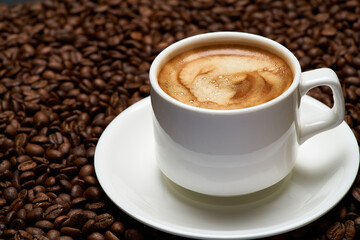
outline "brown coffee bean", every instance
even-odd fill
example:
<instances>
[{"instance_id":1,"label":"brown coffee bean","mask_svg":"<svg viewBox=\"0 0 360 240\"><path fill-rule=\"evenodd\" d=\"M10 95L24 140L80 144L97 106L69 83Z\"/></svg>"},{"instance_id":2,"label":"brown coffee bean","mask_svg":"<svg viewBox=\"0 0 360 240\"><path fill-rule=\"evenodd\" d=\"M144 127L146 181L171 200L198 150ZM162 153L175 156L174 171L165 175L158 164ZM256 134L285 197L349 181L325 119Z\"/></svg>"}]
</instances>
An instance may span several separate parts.
<instances>
[{"instance_id":1,"label":"brown coffee bean","mask_svg":"<svg viewBox=\"0 0 360 240\"><path fill-rule=\"evenodd\" d=\"M90 240L105 240L105 237L101 234L99 232L95 232L91 234L85 239Z\"/></svg>"},{"instance_id":2,"label":"brown coffee bean","mask_svg":"<svg viewBox=\"0 0 360 240\"><path fill-rule=\"evenodd\" d=\"M96 230L95 224L95 220L93 219L89 219L82 227L82 231L84 234L88 234Z\"/></svg>"},{"instance_id":3,"label":"brown coffee bean","mask_svg":"<svg viewBox=\"0 0 360 240\"><path fill-rule=\"evenodd\" d=\"M79 172L79 177L83 179L86 176L93 176L95 173L94 166L90 164L87 164L82 167L81 168Z\"/></svg>"},{"instance_id":4,"label":"brown coffee bean","mask_svg":"<svg viewBox=\"0 0 360 240\"><path fill-rule=\"evenodd\" d=\"M6 160L2 160L0 163L0 173L2 173L6 171L6 170L10 170L11 169L11 165L10 161Z\"/></svg>"},{"instance_id":5,"label":"brown coffee bean","mask_svg":"<svg viewBox=\"0 0 360 240\"><path fill-rule=\"evenodd\" d=\"M123 223L119 221L115 221L112 225L111 227L111 231L117 236L121 236L123 235L125 231L125 227Z\"/></svg>"},{"instance_id":6,"label":"brown coffee bean","mask_svg":"<svg viewBox=\"0 0 360 240\"><path fill-rule=\"evenodd\" d=\"M12 210L13 211L9 211L5 217L4 220L5 224L8 225L16 218L16 211Z\"/></svg>"},{"instance_id":7,"label":"brown coffee bean","mask_svg":"<svg viewBox=\"0 0 360 240\"><path fill-rule=\"evenodd\" d=\"M15 200L18 196L18 192L16 188L14 187L9 187L5 189L3 195L4 199L8 202L11 202Z\"/></svg>"},{"instance_id":8,"label":"brown coffee bean","mask_svg":"<svg viewBox=\"0 0 360 240\"><path fill-rule=\"evenodd\" d=\"M336 222L329 228L326 234L327 237L332 240L338 240L342 239L345 233L345 228L344 224L340 223L341 222Z\"/></svg>"},{"instance_id":9,"label":"brown coffee bean","mask_svg":"<svg viewBox=\"0 0 360 240\"><path fill-rule=\"evenodd\" d=\"M21 174L19 177L20 182L23 183L24 183L28 181L33 180L36 176L35 172L31 171L27 171L22 173Z\"/></svg>"},{"instance_id":10,"label":"brown coffee bean","mask_svg":"<svg viewBox=\"0 0 360 240\"><path fill-rule=\"evenodd\" d=\"M14 229L17 230L24 229L26 225L25 220L21 218L16 218L10 223L9 227L10 229Z\"/></svg>"},{"instance_id":11,"label":"brown coffee bean","mask_svg":"<svg viewBox=\"0 0 360 240\"><path fill-rule=\"evenodd\" d=\"M45 186L48 187L54 186L56 183L56 178L53 176L48 177L45 181Z\"/></svg>"},{"instance_id":12,"label":"brown coffee bean","mask_svg":"<svg viewBox=\"0 0 360 240\"><path fill-rule=\"evenodd\" d=\"M39 220L41 221L37 221L34 225L36 227L40 228L44 230L50 230L54 228L54 224L51 222L47 220Z\"/></svg>"},{"instance_id":13,"label":"brown coffee bean","mask_svg":"<svg viewBox=\"0 0 360 240\"><path fill-rule=\"evenodd\" d=\"M50 196L49 198L46 194L42 193L38 193L33 201L32 201L35 207L42 207L40 208L45 209L50 206L52 201L51 202Z\"/></svg>"},{"instance_id":14,"label":"brown coffee bean","mask_svg":"<svg viewBox=\"0 0 360 240\"><path fill-rule=\"evenodd\" d=\"M142 231L138 229L128 229L125 231L124 238L127 240L142 240L144 239L144 235Z\"/></svg>"},{"instance_id":15,"label":"brown coffee bean","mask_svg":"<svg viewBox=\"0 0 360 240\"><path fill-rule=\"evenodd\" d=\"M83 190L80 185L73 185L71 189L71 197L74 198L81 197L83 194Z\"/></svg>"},{"instance_id":16,"label":"brown coffee bean","mask_svg":"<svg viewBox=\"0 0 360 240\"><path fill-rule=\"evenodd\" d=\"M109 214L108 213L104 213L99 215L94 218L95 222L94 225L96 229L102 230L109 227L113 224L114 220L114 218Z\"/></svg>"},{"instance_id":17,"label":"brown coffee bean","mask_svg":"<svg viewBox=\"0 0 360 240\"><path fill-rule=\"evenodd\" d=\"M61 234L70 236L76 239L81 235L81 231L79 229L71 227L62 227L60 230Z\"/></svg>"},{"instance_id":18,"label":"brown coffee bean","mask_svg":"<svg viewBox=\"0 0 360 240\"><path fill-rule=\"evenodd\" d=\"M60 231L53 229L52 229L48 231L46 235L46 237L50 239L50 240L54 240L59 237L60 237L61 234Z\"/></svg>"},{"instance_id":19,"label":"brown coffee bean","mask_svg":"<svg viewBox=\"0 0 360 240\"><path fill-rule=\"evenodd\" d=\"M360 202L360 188L356 187L357 188L353 188L351 192L352 196L359 202Z\"/></svg>"},{"instance_id":20,"label":"brown coffee bean","mask_svg":"<svg viewBox=\"0 0 360 240\"><path fill-rule=\"evenodd\" d=\"M86 210L96 211L100 211L101 210L105 207L105 203L103 202L96 202L94 203L86 203L84 207L85 207Z\"/></svg>"},{"instance_id":21,"label":"brown coffee bean","mask_svg":"<svg viewBox=\"0 0 360 240\"><path fill-rule=\"evenodd\" d=\"M95 202L100 201L102 198L102 193L101 189L97 187L92 186L88 188L84 191L84 197L89 200Z\"/></svg>"},{"instance_id":22,"label":"brown coffee bean","mask_svg":"<svg viewBox=\"0 0 360 240\"><path fill-rule=\"evenodd\" d=\"M348 220L344 223L345 229L345 238L346 240L355 239L356 231L355 225L354 221L350 220Z\"/></svg>"},{"instance_id":23,"label":"brown coffee bean","mask_svg":"<svg viewBox=\"0 0 360 240\"><path fill-rule=\"evenodd\" d=\"M61 151L54 149L48 149L45 154L48 159L52 161L58 161L62 159L63 155Z\"/></svg>"},{"instance_id":24,"label":"brown coffee bean","mask_svg":"<svg viewBox=\"0 0 360 240\"><path fill-rule=\"evenodd\" d=\"M106 231L105 234L105 239L108 240L118 240L120 239L116 236L110 231Z\"/></svg>"},{"instance_id":25,"label":"brown coffee bean","mask_svg":"<svg viewBox=\"0 0 360 240\"><path fill-rule=\"evenodd\" d=\"M40 235L45 235L44 231L42 229L35 227L27 227L25 230L29 233L33 235L37 234Z\"/></svg>"},{"instance_id":26,"label":"brown coffee bean","mask_svg":"<svg viewBox=\"0 0 360 240\"><path fill-rule=\"evenodd\" d=\"M27 213L25 209L23 208L19 210L18 209L17 216L17 217L22 219L25 220L26 220L26 215Z\"/></svg>"},{"instance_id":27,"label":"brown coffee bean","mask_svg":"<svg viewBox=\"0 0 360 240\"><path fill-rule=\"evenodd\" d=\"M54 226L57 230L58 229L62 226L65 221L69 219L69 217L65 215L61 215L61 216L56 217L54 221Z\"/></svg>"},{"instance_id":28,"label":"brown coffee bean","mask_svg":"<svg viewBox=\"0 0 360 240\"><path fill-rule=\"evenodd\" d=\"M19 198L18 198L14 200L11 204L9 208L9 210L12 210L17 211L24 206L24 205L23 201Z\"/></svg>"},{"instance_id":29,"label":"brown coffee bean","mask_svg":"<svg viewBox=\"0 0 360 240\"><path fill-rule=\"evenodd\" d=\"M23 201L25 201L26 197L27 199L28 191L25 189L21 190L18 194L18 198Z\"/></svg>"},{"instance_id":30,"label":"brown coffee bean","mask_svg":"<svg viewBox=\"0 0 360 240\"><path fill-rule=\"evenodd\" d=\"M44 153L44 149L39 145L34 144L30 143L28 143L25 148L26 153L32 156L40 156Z\"/></svg>"},{"instance_id":31,"label":"brown coffee bean","mask_svg":"<svg viewBox=\"0 0 360 240\"><path fill-rule=\"evenodd\" d=\"M46 209L44 213L44 218L47 220L53 220L59 216L64 212L65 208L60 204L54 204Z\"/></svg>"},{"instance_id":32,"label":"brown coffee bean","mask_svg":"<svg viewBox=\"0 0 360 240\"><path fill-rule=\"evenodd\" d=\"M18 165L18 170L20 171L24 171L22 172L26 171L35 170L36 166L37 166L36 162L29 160L31 161L27 161L22 163Z\"/></svg>"},{"instance_id":33,"label":"brown coffee bean","mask_svg":"<svg viewBox=\"0 0 360 240\"><path fill-rule=\"evenodd\" d=\"M84 179L84 181L90 185L95 185L99 186L99 183L96 177L92 176L85 176Z\"/></svg>"},{"instance_id":34,"label":"brown coffee bean","mask_svg":"<svg viewBox=\"0 0 360 240\"><path fill-rule=\"evenodd\" d=\"M15 240L32 240L33 238L33 236L29 233L28 232L23 230L18 230L20 231L17 231L14 237Z\"/></svg>"},{"instance_id":35,"label":"brown coffee bean","mask_svg":"<svg viewBox=\"0 0 360 240\"><path fill-rule=\"evenodd\" d=\"M34 209L30 210L27 214L27 220L31 221L29 222L34 222L38 221L42 219L43 211L44 210L40 207L35 207Z\"/></svg>"}]
</instances>

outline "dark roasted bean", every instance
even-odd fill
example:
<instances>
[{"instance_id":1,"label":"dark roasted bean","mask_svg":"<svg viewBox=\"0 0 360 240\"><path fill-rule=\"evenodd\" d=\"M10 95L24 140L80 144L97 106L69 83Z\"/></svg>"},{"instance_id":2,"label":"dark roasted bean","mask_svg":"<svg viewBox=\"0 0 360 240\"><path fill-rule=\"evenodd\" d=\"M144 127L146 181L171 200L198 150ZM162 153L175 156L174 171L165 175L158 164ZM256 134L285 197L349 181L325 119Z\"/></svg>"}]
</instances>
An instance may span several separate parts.
<instances>
[{"instance_id":1,"label":"dark roasted bean","mask_svg":"<svg viewBox=\"0 0 360 240\"><path fill-rule=\"evenodd\" d=\"M81 235L81 230L77 229L78 228L68 227L62 227L60 230L61 234L70 236L76 239Z\"/></svg>"},{"instance_id":2,"label":"dark roasted bean","mask_svg":"<svg viewBox=\"0 0 360 240\"><path fill-rule=\"evenodd\" d=\"M15 200L18 196L18 192L16 188L14 187L9 187L4 190L3 197L4 197L6 201L11 202Z\"/></svg>"},{"instance_id":3,"label":"dark roasted bean","mask_svg":"<svg viewBox=\"0 0 360 240\"><path fill-rule=\"evenodd\" d=\"M53 229L51 230L49 230L46 235L46 237L47 237L51 240L55 240L58 236L59 238L61 234L60 231Z\"/></svg>"},{"instance_id":4,"label":"dark roasted bean","mask_svg":"<svg viewBox=\"0 0 360 240\"><path fill-rule=\"evenodd\" d=\"M40 207L35 207L34 209L30 210L27 214L27 220L32 221L30 222L34 222L42 219L43 211L44 210Z\"/></svg>"},{"instance_id":5,"label":"dark roasted bean","mask_svg":"<svg viewBox=\"0 0 360 240\"><path fill-rule=\"evenodd\" d=\"M36 227L40 228L44 230L48 230L53 229L54 225L53 223L47 220L39 220L41 221L37 221L34 225Z\"/></svg>"},{"instance_id":6,"label":"dark roasted bean","mask_svg":"<svg viewBox=\"0 0 360 240\"><path fill-rule=\"evenodd\" d=\"M124 238L127 240L142 240L144 239L144 235L142 231L138 229L127 229L124 234Z\"/></svg>"},{"instance_id":7,"label":"dark roasted bean","mask_svg":"<svg viewBox=\"0 0 360 240\"><path fill-rule=\"evenodd\" d=\"M88 188L84 191L84 197L89 200L92 201L97 202L101 200L102 198L102 193L100 189L100 188L92 186Z\"/></svg>"},{"instance_id":8,"label":"dark roasted bean","mask_svg":"<svg viewBox=\"0 0 360 240\"><path fill-rule=\"evenodd\" d=\"M91 234L87 237L87 240L105 240L105 237L101 234L99 232L95 232Z\"/></svg>"},{"instance_id":9,"label":"dark roasted bean","mask_svg":"<svg viewBox=\"0 0 360 240\"><path fill-rule=\"evenodd\" d=\"M119 238L110 231L106 231L105 234L105 239L108 240L119 240Z\"/></svg>"},{"instance_id":10,"label":"dark roasted bean","mask_svg":"<svg viewBox=\"0 0 360 240\"><path fill-rule=\"evenodd\" d=\"M335 222L327 232L327 237L332 240L338 240L342 239L345 233L345 228L344 224L343 224L339 222Z\"/></svg>"},{"instance_id":11,"label":"dark roasted bean","mask_svg":"<svg viewBox=\"0 0 360 240\"><path fill-rule=\"evenodd\" d=\"M61 215L64 211L65 209L63 205L59 204L54 204L46 209L44 213L44 218L48 220L53 220L57 217Z\"/></svg>"},{"instance_id":12,"label":"dark roasted bean","mask_svg":"<svg viewBox=\"0 0 360 240\"><path fill-rule=\"evenodd\" d=\"M96 229L102 230L109 227L113 224L114 220L114 219L110 214L106 213L99 215L94 218L95 221L94 225Z\"/></svg>"}]
</instances>

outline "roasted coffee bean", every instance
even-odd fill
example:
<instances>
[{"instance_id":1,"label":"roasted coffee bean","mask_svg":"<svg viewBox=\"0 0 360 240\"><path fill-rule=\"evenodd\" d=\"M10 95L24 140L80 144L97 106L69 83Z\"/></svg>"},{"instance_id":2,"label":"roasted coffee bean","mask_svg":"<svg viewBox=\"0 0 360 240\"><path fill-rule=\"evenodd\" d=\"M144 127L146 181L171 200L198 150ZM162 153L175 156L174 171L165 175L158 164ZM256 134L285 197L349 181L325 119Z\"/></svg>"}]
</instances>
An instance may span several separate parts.
<instances>
[{"instance_id":1,"label":"roasted coffee bean","mask_svg":"<svg viewBox=\"0 0 360 240\"><path fill-rule=\"evenodd\" d=\"M27 214L27 220L31 222L35 222L42 219L43 211L44 210L40 207L35 207L34 209L30 210Z\"/></svg>"},{"instance_id":2,"label":"roasted coffee bean","mask_svg":"<svg viewBox=\"0 0 360 240\"><path fill-rule=\"evenodd\" d=\"M99 215L94 218L95 222L94 225L96 229L102 230L109 227L113 224L114 220L113 216L107 213L106 213Z\"/></svg>"},{"instance_id":3,"label":"roasted coffee bean","mask_svg":"<svg viewBox=\"0 0 360 240\"><path fill-rule=\"evenodd\" d=\"M60 230L61 234L70 236L76 239L81 235L81 230L78 229L73 227L62 227Z\"/></svg>"},{"instance_id":4,"label":"roasted coffee bean","mask_svg":"<svg viewBox=\"0 0 360 240\"><path fill-rule=\"evenodd\" d=\"M26 213L27 215L25 208L21 208L23 209L18 210L17 215L17 217L22 219L25 220L26 220Z\"/></svg>"},{"instance_id":5,"label":"roasted coffee bean","mask_svg":"<svg viewBox=\"0 0 360 240\"><path fill-rule=\"evenodd\" d=\"M85 239L90 240L105 240L105 237L101 234L99 232L95 232L91 234Z\"/></svg>"},{"instance_id":6,"label":"roasted coffee bean","mask_svg":"<svg viewBox=\"0 0 360 240\"><path fill-rule=\"evenodd\" d=\"M56 229L60 229L64 222L68 219L69 219L69 217L65 215L61 215L61 216L56 217L54 221L54 226Z\"/></svg>"},{"instance_id":7,"label":"roasted coffee bean","mask_svg":"<svg viewBox=\"0 0 360 240\"><path fill-rule=\"evenodd\" d=\"M16 218L16 211L12 210L13 211L8 212L4 219L5 224L8 225Z\"/></svg>"},{"instance_id":8,"label":"roasted coffee bean","mask_svg":"<svg viewBox=\"0 0 360 240\"><path fill-rule=\"evenodd\" d=\"M16 232L15 237L14 239L17 240L32 240L33 238L32 234L28 233L29 232L22 230L20 230Z\"/></svg>"},{"instance_id":9,"label":"roasted coffee bean","mask_svg":"<svg viewBox=\"0 0 360 240\"><path fill-rule=\"evenodd\" d=\"M44 231L42 229L35 227L27 227L25 230L29 233L33 235L45 235Z\"/></svg>"},{"instance_id":10,"label":"roasted coffee bean","mask_svg":"<svg viewBox=\"0 0 360 240\"><path fill-rule=\"evenodd\" d=\"M73 185L71 189L71 197L74 198L81 197L83 194L83 190L80 185Z\"/></svg>"},{"instance_id":11,"label":"roasted coffee bean","mask_svg":"<svg viewBox=\"0 0 360 240\"><path fill-rule=\"evenodd\" d=\"M64 211L65 209L63 205L59 204L54 204L46 209L44 213L44 218L47 220L53 220L57 217L61 215Z\"/></svg>"},{"instance_id":12,"label":"roasted coffee bean","mask_svg":"<svg viewBox=\"0 0 360 240\"><path fill-rule=\"evenodd\" d=\"M52 229L48 231L46 235L46 237L50 239L50 240L54 240L59 237L60 237L61 234L60 231L53 229Z\"/></svg>"},{"instance_id":13,"label":"roasted coffee bean","mask_svg":"<svg viewBox=\"0 0 360 240\"><path fill-rule=\"evenodd\" d=\"M86 198L84 197L78 197L74 199L73 199L70 204L72 207L73 208L78 208L84 206L86 203Z\"/></svg>"},{"instance_id":14,"label":"roasted coffee bean","mask_svg":"<svg viewBox=\"0 0 360 240\"><path fill-rule=\"evenodd\" d=\"M2 173L6 170L10 170L11 169L11 165L10 161L6 160L2 160L2 162L0 162L0 173Z\"/></svg>"},{"instance_id":15,"label":"roasted coffee bean","mask_svg":"<svg viewBox=\"0 0 360 240\"><path fill-rule=\"evenodd\" d=\"M42 207L40 208L44 209L48 208L51 204L52 201L51 200L47 195L43 193L39 193L39 195L38 193L33 201L32 201L34 205L34 207Z\"/></svg>"},{"instance_id":16,"label":"roasted coffee bean","mask_svg":"<svg viewBox=\"0 0 360 240\"><path fill-rule=\"evenodd\" d=\"M102 193L101 189L97 187L92 186L88 188L84 191L84 197L89 200L95 202L100 201L102 198Z\"/></svg>"},{"instance_id":17,"label":"roasted coffee bean","mask_svg":"<svg viewBox=\"0 0 360 240\"><path fill-rule=\"evenodd\" d=\"M123 223L119 221L115 221L112 225L111 227L111 231L117 236L122 236L124 234L125 230L125 228L124 223Z\"/></svg>"},{"instance_id":18,"label":"roasted coffee bean","mask_svg":"<svg viewBox=\"0 0 360 240\"><path fill-rule=\"evenodd\" d=\"M106 231L105 234L105 239L108 240L119 240L119 238L110 231Z\"/></svg>"},{"instance_id":19,"label":"roasted coffee bean","mask_svg":"<svg viewBox=\"0 0 360 240\"><path fill-rule=\"evenodd\" d=\"M96 230L95 224L95 220L93 219L89 219L82 227L82 231L84 234L88 234Z\"/></svg>"},{"instance_id":20,"label":"roasted coffee bean","mask_svg":"<svg viewBox=\"0 0 360 240\"><path fill-rule=\"evenodd\" d=\"M84 165L80 170L79 173L79 177L83 179L87 176L91 176L95 174L94 166L90 164L88 164Z\"/></svg>"},{"instance_id":21,"label":"roasted coffee bean","mask_svg":"<svg viewBox=\"0 0 360 240\"><path fill-rule=\"evenodd\" d=\"M26 153L32 156L41 156L44 152L43 146L42 148L41 146L36 144L28 143L25 148Z\"/></svg>"},{"instance_id":22,"label":"roasted coffee bean","mask_svg":"<svg viewBox=\"0 0 360 240\"><path fill-rule=\"evenodd\" d=\"M22 162L22 163L18 165L18 170L23 172L32 170L36 170L35 169L37 165L36 162L29 160L31 161Z\"/></svg>"},{"instance_id":23,"label":"roasted coffee bean","mask_svg":"<svg viewBox=\"0 0 360 240\"><path fill-rule=\"evenodd\" d=\"M144 239L144 235L142 231L138 229L127 229L124 234L124 239L129 240L142 240Z\"/></svg>"},{"instance_id":24,"label":"roasted coffee bean","mask_svg":"<svg viewBox=\"0 0 360 240\"><path fill-rule=\"evenodd\" d=\"M18 196L18 192L16 188L14 187L9 187L4 190L3 196L6 201L11 202L15 200Z\"/></svg>"},{"instance_id":25,"label":"roasted coffee bean","mask_svg":"<svg viewBox=\"0 0 360 240\"><path fill-rule=\"evenodd\" d=\"M84 179L84 181L90 185L95 185L99 186L99 183L96 177L92 176L85 176Z\"/></svg>"},{"instance_id":26,"label":"roasted coffee bean","mask_svg":"<svg viewBox=\"0 0 360 240\"><path fill-rule=\"evenodd\" d=\"M50 149L48 150L47 150L45 154L48 159L52 161L58 161L62 159L63 155L64 154L60 151L55 149Z\"/></svg>"},{"instance_id":27,"label":"roasted coffee bean","mask_svg":"<svg viewBox=\"0 0 360 240\"><path fill-rule=\"evenodd\" d=\"M351 193L354 198L359 202L360 202L360 187L356 187L352 189Z\"/></svg>"},{"instance_id":28,"label":"roasted coffee bean","mask_svg":"<svg viewBox=\"0 0 360 240\"><path fill-rule=\"evenodd\" d=\"M355 225L354 221L350 220L348 220L344 223L345 229L345 239L349 240L351 239L355 239L356 231Z\"/></svg>"},{"instance_id":29,"label":"roasted coffee bean","mask_svg":"<svg viewBox=\"0 0 360 240\"><path fill-rule=\"evenodd\" d=\"M84 224L85 222L88 218L84 216L83 211L82 209L73 209L75 210L71 210L68 214L68 219L65 220L62 224L63 227L75 227Z\"/></svg>"},{"instance_id":30,"label":"roasted coffee bean","mask_svg":"<svg viewBox=\"0 0 360 240\"><path fill-rule=\"evenodd\" d=\"M49 230L54 228L54 224L51 222L47 220L39 220L41 221L37 221L34 225L36 227L40 228L44 230Z\"/></svg>"},{"instance_id":31,"label":"roasted coffee bean","mask_svg":"<svg viewBox=\"0 0 360 240\"><path fill-rule=\"evenodd\" d=\"M17 230L24 229L26 225L25 220L21 218L16 218L10 223L9 227L10 229L14 229Z\"/></svg>"},{"instance_id":32,"label":"roasted coffee bean","mask_svg":"<svg viewBox=\"0 0 360 240\"><path fill-rule=\"evenodd\" d=\"M105 203L103 202L98 202L94 203L86 203L84 207L87 210L95 211L99 211L101 210L105 207Z\"/></svg>"},{"instance_id":33,"label":"roasted coffee bean","mask_svg":"<svg viewBox=\"0 0 360 240\"><path fill-rule=\"evenodd\" d=\"M33 240L50 240L48 238L42 235L36 234L34 235L33 236Z\"/></svg>"},{"instance_id":34,"label":"roasted coffee bean","mask_svg":"<svg viewBox=\"0 0 360 240\"><path fill-rule=\"evenodd\" d=\"M327 232L326 236L330 239L333 240L338 240L342 239L345 233L345 228L344 224L340 223L341 222L336 222L331 226Z\"/></svg>"},{"instance_id":35,"label":"roasted coffee bean","mask_svg":"<svg viewBox=\"0 0 360 240\"><path fill-rule=\"evenodd\" d=\"M18 198L14 200L11 204L9 208L9 210L17 211L24 206L24 203L22 199Z\"/></svg>"}]
</instances>

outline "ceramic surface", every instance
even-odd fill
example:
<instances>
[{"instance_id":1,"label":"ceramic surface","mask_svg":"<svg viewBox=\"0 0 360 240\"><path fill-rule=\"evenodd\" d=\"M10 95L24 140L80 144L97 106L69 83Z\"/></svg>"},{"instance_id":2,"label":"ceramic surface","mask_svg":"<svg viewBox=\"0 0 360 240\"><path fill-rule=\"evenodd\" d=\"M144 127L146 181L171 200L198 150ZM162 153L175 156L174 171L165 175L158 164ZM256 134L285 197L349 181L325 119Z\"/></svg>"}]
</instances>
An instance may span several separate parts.
<instances>
[{"instance_id":1,"label":"ceramic surface","mask_svg":"<svg viewBox=\"0 0 360 240\"><path fill-rule=\"evenodd\" d=\"M176 185L167 179L158 168L154 155L154 146L152 113L150 98L146 98L127 109L112 121L99 139L95 154L95 170L100 183L106 193L113 202L124 211L136 219L152 227L172 234L199 239L247 239L264 237L278 234L298 228L315 220L324 214L337 204L349 190L357 173L359 162L359 154L357 142L351 130L345 122L333 129L319 134L310 139L299 148L299 154L294 169L286 178L275 185L259 192L238 197L211 197L186 190ZM306 118L314 111L328 111L327 107L316 100L306 96L303 100L301 110Z\"/></svg>"}]
</instances>

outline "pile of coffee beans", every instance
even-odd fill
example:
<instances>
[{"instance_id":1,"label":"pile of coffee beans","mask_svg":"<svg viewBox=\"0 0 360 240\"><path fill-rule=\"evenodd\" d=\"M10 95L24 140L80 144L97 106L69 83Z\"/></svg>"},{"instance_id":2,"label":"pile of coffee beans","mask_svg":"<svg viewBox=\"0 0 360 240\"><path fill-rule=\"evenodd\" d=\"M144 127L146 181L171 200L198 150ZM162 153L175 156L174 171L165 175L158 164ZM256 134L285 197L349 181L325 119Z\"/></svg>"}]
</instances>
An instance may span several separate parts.
<instances>
[{"instance_id":1,"label":"pile of coffee beans","mask_svg":"<svg viewBox=\"0 0 360 240\"><path fill-rule=\"evenodd\" d=\"M169 0L46 0L9 6L0 4L0 239L85 239L89 240L112 239L140 240L145 239L182 239L145 226L125 214L110 201L101 189L95 174L93 162L95 147L104 128L120 113L130 105L149 95L148 70L153 59L162 50L173 42L195 34L216 31L240 31L258 34L271 38L286 46L298 57L304 70L329 66L336 71L341 81L346 102L346 121L352 129L357 139L360 140L360 41L360 2L356 0L339 1L335 0L283 1L261 0L199 0L193 1ZM354 239L360 237L360 176L343 200L324 217L303 228L268 239ZM332 105L331 91L325 87L319 87L308 93L328 105Z\"/></svg>"}]
</instances>

